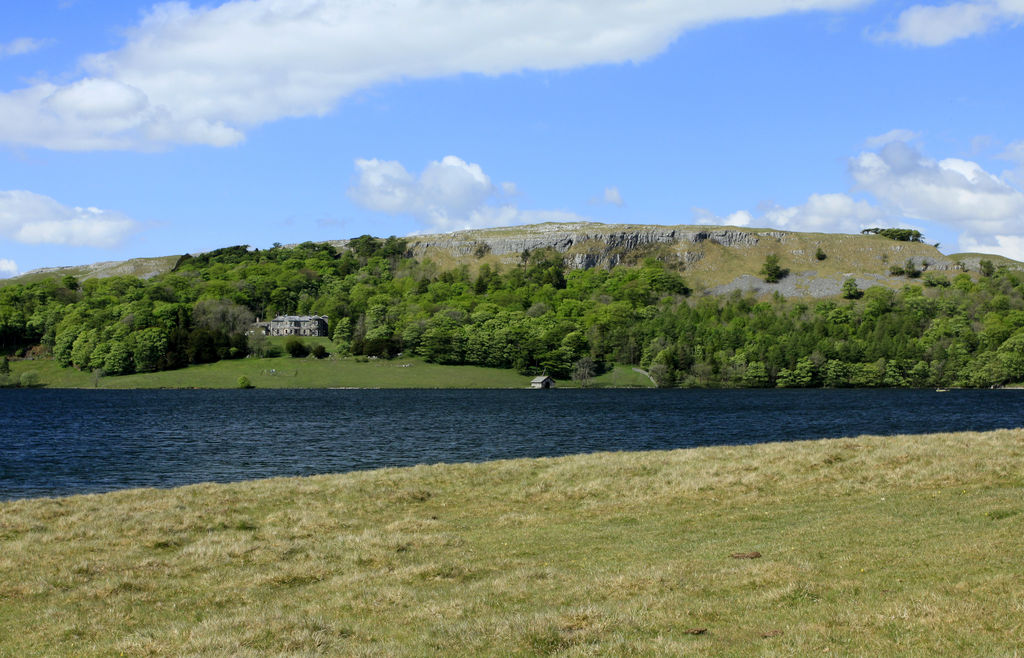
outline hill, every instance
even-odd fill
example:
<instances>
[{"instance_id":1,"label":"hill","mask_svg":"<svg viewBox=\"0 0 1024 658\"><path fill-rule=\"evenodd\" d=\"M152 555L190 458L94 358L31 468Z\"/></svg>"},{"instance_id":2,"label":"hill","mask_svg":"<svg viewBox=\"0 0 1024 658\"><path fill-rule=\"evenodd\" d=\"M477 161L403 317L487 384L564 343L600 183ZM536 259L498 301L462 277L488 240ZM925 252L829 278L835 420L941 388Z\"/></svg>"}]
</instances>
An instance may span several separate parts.
<instances>
[{"instance_id":1,"label":"hill","mask_svg":"<svg viewBox=\"0 0 1024 658\"><path fill-rule=\"evenodd\" d=\"M551 249L563 256L567 269L609 268L619 265L638 265L648 258L656 258L686 273L688 283L698 290L721 295L740 289L758 294L778 292L788 297L834 297L840 294L843 281L853 276L861 288L879 285L899 290L907 281L890 273L890 267L913 261L916 266L932 272L978 271L981 259L1015 270L1024 270L1024 264L999 256L972 253L944 255L934 246L918 242L899 242L877 235L806 233L769 229L706 226L614 225L595 223L547 223L534 225L460 231L451 233L413 236L405 239L408 257L431 260L444 270L467 264L475 273L481 264L512 266L521 263L524 252ZM147 278L174 270L182 256L167 256L81 266L38 269L0 282L1 286L72 275L82 280L122 275ZM768 255L778 255L782 267L790 270L790 275L776 284L767 284L756 275ZM333 240L325 243L342 250L349 248L351 240Z\"/></svg>"},{"instance_id":2,"label":"hill","mask_svg":"<svg viewBox=\"0 0 1024 658\"><path fill-rule=\"evenodd\" d=\"M73 276L80 280L118 276L132 276L144 279L172 271L181 258L180 254L160 257L130 259L126 261L107 261L86 265L39 268L18 276L0 280L0 285L25 284L50 279L57 279L67 276Z\"/></svg>"}]
</instances>

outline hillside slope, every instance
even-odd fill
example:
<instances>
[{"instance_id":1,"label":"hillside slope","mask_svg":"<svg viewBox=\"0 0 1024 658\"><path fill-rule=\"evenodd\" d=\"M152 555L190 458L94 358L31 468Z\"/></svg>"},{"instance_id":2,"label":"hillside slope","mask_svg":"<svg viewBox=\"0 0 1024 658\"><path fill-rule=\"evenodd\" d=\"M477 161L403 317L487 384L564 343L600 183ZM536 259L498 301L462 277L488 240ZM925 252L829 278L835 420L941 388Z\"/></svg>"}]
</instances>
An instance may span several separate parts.
<instances>
[{"instance_id":1,"label":"hillside slope","mask_svg":"<svg viewBox=\"0 0 1024 658\"><path fill-rule=\"evenodd\" d=\"M406 239L409 256L434 261L442 270L466 264L473 271L482 264L509 266L521 263L524 252L551 248L564 256L567 268L574 269L640 264L646 258L657 258L684 272L690 285L713 294L726 294L735 290L748 290L759 294L777 291L789 297L826 297L839 295L843 281L854 276L862 289L876 284L900 289L908 280L890 275L890 267L911 262L921 270L942 272L977 271L981 260L989 259L996 265L1024 271L1024 264L1003 257L980 254L943 255L932 244L899 242L876 235L805 233L769 229L704 226L621 225L582 223L546 223L533 225L460 231L446 234L412 236ZM173 269L181 257L169 256L81 266L41 269L3 281L0 285L30 282L44 278L71 275L83 279L127 274L147 278ZM791 273L777 284L766 284L757 274L768 255L778 255L781 266ZM336 248L345 249L350 240L327 241Z\"/></svg>"},{"instance_id":2,"label":"hillside slope","mask_svg":"<svg viewBox=\"0 0 1024 658\"><path fill-rule=\"evenodd\" d=\"M725 294L737 289L761 293L778 291L789 297L826 297L840 294L842 282L853 275L862 289L876 284L900 289L908 280L890 275L890 267L912 260L919 269L942 272L977 271L982 259L1014 269L1024 269L1024 264L998 256L978 254L944 255L932 244L900 242L876 235L805 233L768 229L710 226L610 225L595 223L548 223L526 226L461 231L448 234L414 236L408 239L409 248L414 257L432 259L443 268L467 263L471 265L482 263L509 265L519 263L524 251L551 248L564 255L569 268L611 267L620 264L636 264L651 256L684 270L689 284L715 294ZM765 284L757 274L767 255L778 255L781 266L790 270L791 274L777 284ZM342 249L348 241L331 242ZM818 259L819 248L826 258Z\"/></svg>"}]
</instances>

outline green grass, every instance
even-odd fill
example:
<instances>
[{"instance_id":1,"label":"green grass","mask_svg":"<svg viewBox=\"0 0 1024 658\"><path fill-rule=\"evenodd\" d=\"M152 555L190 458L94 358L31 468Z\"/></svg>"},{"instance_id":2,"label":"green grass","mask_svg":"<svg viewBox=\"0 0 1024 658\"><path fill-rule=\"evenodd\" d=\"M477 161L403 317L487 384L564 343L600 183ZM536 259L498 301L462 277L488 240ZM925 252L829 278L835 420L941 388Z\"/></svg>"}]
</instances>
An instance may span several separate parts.
<instances>
[{"instance_id":1,"label":"green grass","mask_svg":"<svg viewBox=\"0 0 1024 658\"><path fill-rule=\"evenodd\" d=\"M468 465L438 465L324 476L0 503L0 655L410 655L879 655L883 656L1018 655L1024 628L1024 581L1020 576L1020 538L1024 533L1024 430L849 439L663 452L604 454ZM760 552L760 559L733 559L732 553Z\"/></svg>"},{"instance_id":2,"label":"green grass","mask_svg":"<svg viewBox=\"0 0 1024 658\"><path fill-rule=\"evenodd\" d=\"M239 377L245 376L255 388L526 388L531 378L512 370L466 366L446 366L427 363L420 359L373 359L363 362L350 358L331 358L320 360L311 357L298 359L285 356L277 358L228 360L176 370L114 377L104 377L70 368L59 368L53 360L11 361L12 374L6 381L18 382L24 372L34 371L37 375L40 385L55 388L236 388ZM592 387L652 387L650 380L626 366L617 366L614 370L592 380ZM576 387L575 382L559 380L558 387ZM310 344L317 339L306 339Z\"/></svg>"}]
</instances>

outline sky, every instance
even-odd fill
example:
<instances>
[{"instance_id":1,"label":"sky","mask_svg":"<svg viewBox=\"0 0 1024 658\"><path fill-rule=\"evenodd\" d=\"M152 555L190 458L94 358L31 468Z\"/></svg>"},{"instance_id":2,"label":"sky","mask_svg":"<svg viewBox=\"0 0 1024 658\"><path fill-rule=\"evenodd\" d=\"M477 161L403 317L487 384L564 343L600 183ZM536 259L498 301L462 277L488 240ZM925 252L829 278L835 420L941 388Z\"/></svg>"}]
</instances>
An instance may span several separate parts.
<instances>
[{"instance_id":1,"label":"sky","mask_svg":"<svg viewBox=\"0 0 1024 658\"><path fill-rule=\"evenodd\" d=\"M46 267L205 251L243 243L255 247L372 235L383 237L552 221L652 224L718 224L851 234L876 225L916 228L945 253L986 252L1024 260L1024 85L1024 0L901 1L863 0L246 0L156 3L134 0L36 0L4 3L0 14L0 278Z\"/></svg>"}]
</instances>

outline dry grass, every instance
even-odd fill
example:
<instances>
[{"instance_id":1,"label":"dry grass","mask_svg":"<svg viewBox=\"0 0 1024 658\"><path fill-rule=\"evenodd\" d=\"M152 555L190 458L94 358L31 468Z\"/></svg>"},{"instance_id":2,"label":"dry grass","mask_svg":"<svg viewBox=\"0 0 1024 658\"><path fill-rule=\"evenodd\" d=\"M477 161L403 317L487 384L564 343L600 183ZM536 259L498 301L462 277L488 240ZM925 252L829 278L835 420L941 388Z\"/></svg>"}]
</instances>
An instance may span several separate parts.
<instances>
[{"instance_id":1,"label":"dry grass","mask_svg":"<svg viewBox=\"0 0 1024 658\"><path fill-rule=\"evenodd\" d=\"M558 655L706 654L721 655L1018 655L1024 631L1024 580L1020 578L1024 524L1024 430L854 439L393 469L340 475L0 503L0 655L427 655L431 654ZM760 559L732 559L731 553L759 551Z\"/></svg>"}]
</instances>

